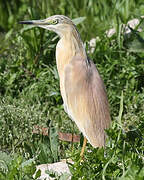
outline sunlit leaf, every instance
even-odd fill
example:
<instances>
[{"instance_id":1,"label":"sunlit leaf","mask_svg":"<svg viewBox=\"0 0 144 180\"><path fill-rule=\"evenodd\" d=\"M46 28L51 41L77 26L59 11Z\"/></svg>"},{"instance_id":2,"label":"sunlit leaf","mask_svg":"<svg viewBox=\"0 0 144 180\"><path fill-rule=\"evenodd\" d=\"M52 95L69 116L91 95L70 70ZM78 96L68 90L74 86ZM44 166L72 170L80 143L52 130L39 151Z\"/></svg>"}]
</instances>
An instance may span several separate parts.
<instances>
[{"instance_id":1,"label":"sunlit leaf","mask_svg":"<svg viewBox=\"0 0 144 180\"><path fill-rule=\"evenodd\" d=\"M87 17L78 17L80 18L76 18L72 20L75 25L77 25L83 22L86 18Z\"/></svg>"}]
</instances>

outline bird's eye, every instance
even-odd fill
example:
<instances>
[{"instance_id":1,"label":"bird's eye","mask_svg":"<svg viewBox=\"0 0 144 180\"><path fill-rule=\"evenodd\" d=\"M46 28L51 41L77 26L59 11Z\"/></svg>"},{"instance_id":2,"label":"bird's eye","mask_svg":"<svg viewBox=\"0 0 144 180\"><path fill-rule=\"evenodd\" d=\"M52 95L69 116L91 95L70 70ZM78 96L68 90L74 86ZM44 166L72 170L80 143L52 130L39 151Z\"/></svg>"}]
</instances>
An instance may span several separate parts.
<instances>
[{"instance_id":1,"label":"bird's eye","mask_svg":"<svg viewBox=\"0 0 144 180\"><path fill-rule=\"evenodd\" d=\"M58 24L58 19L54 19L56 20L53 20L53 24Z\"/></svg>"}]
</instances>

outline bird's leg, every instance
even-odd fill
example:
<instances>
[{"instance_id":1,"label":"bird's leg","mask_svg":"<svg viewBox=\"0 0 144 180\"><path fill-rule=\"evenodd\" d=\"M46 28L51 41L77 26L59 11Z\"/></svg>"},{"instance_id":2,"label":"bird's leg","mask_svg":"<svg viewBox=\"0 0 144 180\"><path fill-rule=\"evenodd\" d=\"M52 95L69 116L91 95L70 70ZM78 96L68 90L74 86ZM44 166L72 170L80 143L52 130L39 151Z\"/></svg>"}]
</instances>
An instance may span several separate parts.
<instances>
[{"instance_id":1,"label":"bird's leg","mask_svg":"<svg viewBox=\"0 0 144 180\"><path fill-rule=\"evenodd\" d=\"M82 159L83 157L84 151L86 146L87 140L84 136L84 139L82 149L80 155Z\"/></svg>"}]
</instances>

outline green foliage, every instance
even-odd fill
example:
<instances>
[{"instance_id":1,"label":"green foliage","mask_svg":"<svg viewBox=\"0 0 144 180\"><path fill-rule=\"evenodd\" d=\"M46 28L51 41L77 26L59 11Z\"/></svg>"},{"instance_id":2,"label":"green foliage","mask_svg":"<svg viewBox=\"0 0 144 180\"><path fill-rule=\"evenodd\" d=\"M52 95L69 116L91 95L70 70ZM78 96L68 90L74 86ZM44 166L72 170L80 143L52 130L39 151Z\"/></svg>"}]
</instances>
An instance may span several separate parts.
<instances>
[{"instance_id":1,"label":"green foliage","mask_svg":"<svg viewBox=\"0 0 144 180\"><path fill-rule=\"evenodd\" d=\"M144 15L144 7L143 0L116 0L104 1L86 0L82 1L46 0L40 1L16 0L9 2L0 0L0 101L0 151L0 179L33 179L36 164L49 163L56 162L63 158L71 158L75 164L69 164L72 175L72 179L98 179L107 180L111 179L128 180L134 179L141 180L144 178L144 114L144 62L143 41L144 37L143 24L143 20L140 16ZM58 41L58 36L51 32L38 28L18 25L18 20L38 19L42 19L54 14L63 14L69 16L78 25L78 29L84 42L86 42L86 48L89 53L90 58L93 59L105 83L109 100L112 120L113 120L112 127L106 131L108 136L105 149L94 149L88 143L83 162L79 157L81 145L77 144L72 145L73 151L70 143L64 142L58 142L58 131L74 133L79 133L76 125L71 122L63 109L63 104L59 89L59 80L55 60L55 48ZM132 29L132 33L127 35L123 35L123 25L133 18L137 18L141 21L136 28ZM49 128L48 136L33 133L35 125ZM91 47L89 47L89 40L96 37L96 46L94 52L91 52ZM116 28L116 32L110 39L105 32L111 27ZM60 176L53 172L46 172L57 179L67 179L67 174ZM37 179L40 175L40 171L36 173ZM142 32L137 32L140 27ZM16 154L14 156L6 154Z\"/></svg>"},{"instance_id":2,"label":"green foliage","mask_svg":"<svg viewBox=\"0 0 144 180\"><path fill-rule=\"evenodd\" d=\"M0 179L3 180L8 180L6 179L13 180L25 180L34 179L40 177L40 172L39 174L37 173L35 177L36 178L33 178L33 176L36 170L35 161L35 159L24 160L22 156L16 156L16 155L12 157L12 154L11 156L6 154L7 153L1 152L0 153Z\"/></svg>"},{"instance_id":3,"label":"green foliage","mask_svg":"<svg viewBox=\"0 0 144 180\"><path fill-rule=\"evenodd\" d=\"M47 122L48 122L47 116L46 118L47 113L43 111L39 110L41 109L41 105L37 105L32 107L30 104L26 104L23 99L13 101L13 104L9 105L10 101L6 102L2 99L2 101L0 105L0 115L1 119L0 124L1 122L0 131L1 131L0 140L1 144L0 145L1 149L5 149L10 152L18 152L24 154L25 154L25 158L32 157L33 157L34 154L37 155L37 162L41 162L42 163L58 161L58 139L57 130L53 126L49 126L50 134L49 139L48 137L44 137L40 135L33 134L34 126L35 125L43 126L47 127L48 126Z\"/></svg>"},{"instance_id":4,"label":"green foliage","mask_svg":"<svg viewBox=\"0 0 144 180\"><path fill-rule=\"evenodd\" d=\"M139 32L138 29L140 30L140 28L143 29L144 27L144 21L143 17L140 21L140 22L136 28L135 29L135 30L129 27L130 31L131 29L131 34L129 34L125 36L125 40L124 42L125 46L130 50L128 51L136 52L140 52L142 53L144 49L144 33L143 31Z\"/></svg>"}]
</instances>

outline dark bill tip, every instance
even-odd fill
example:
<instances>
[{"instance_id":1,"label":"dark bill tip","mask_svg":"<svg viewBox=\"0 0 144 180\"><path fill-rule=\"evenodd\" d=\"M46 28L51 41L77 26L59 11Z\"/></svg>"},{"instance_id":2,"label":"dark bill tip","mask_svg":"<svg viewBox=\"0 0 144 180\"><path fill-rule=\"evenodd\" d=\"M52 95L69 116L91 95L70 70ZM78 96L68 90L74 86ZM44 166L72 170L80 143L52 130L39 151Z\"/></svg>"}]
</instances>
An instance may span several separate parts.
<instances>
[{"instance_id":1,"label":"dark bill tip","mask_svg":"<svg viewBox=\"0 0 144 180\"><path fill-rule=\"evenodd\" d=\"M31 21L19 21L19 24L33 24L33 22Z\"/></svg>"}]
</instances>

